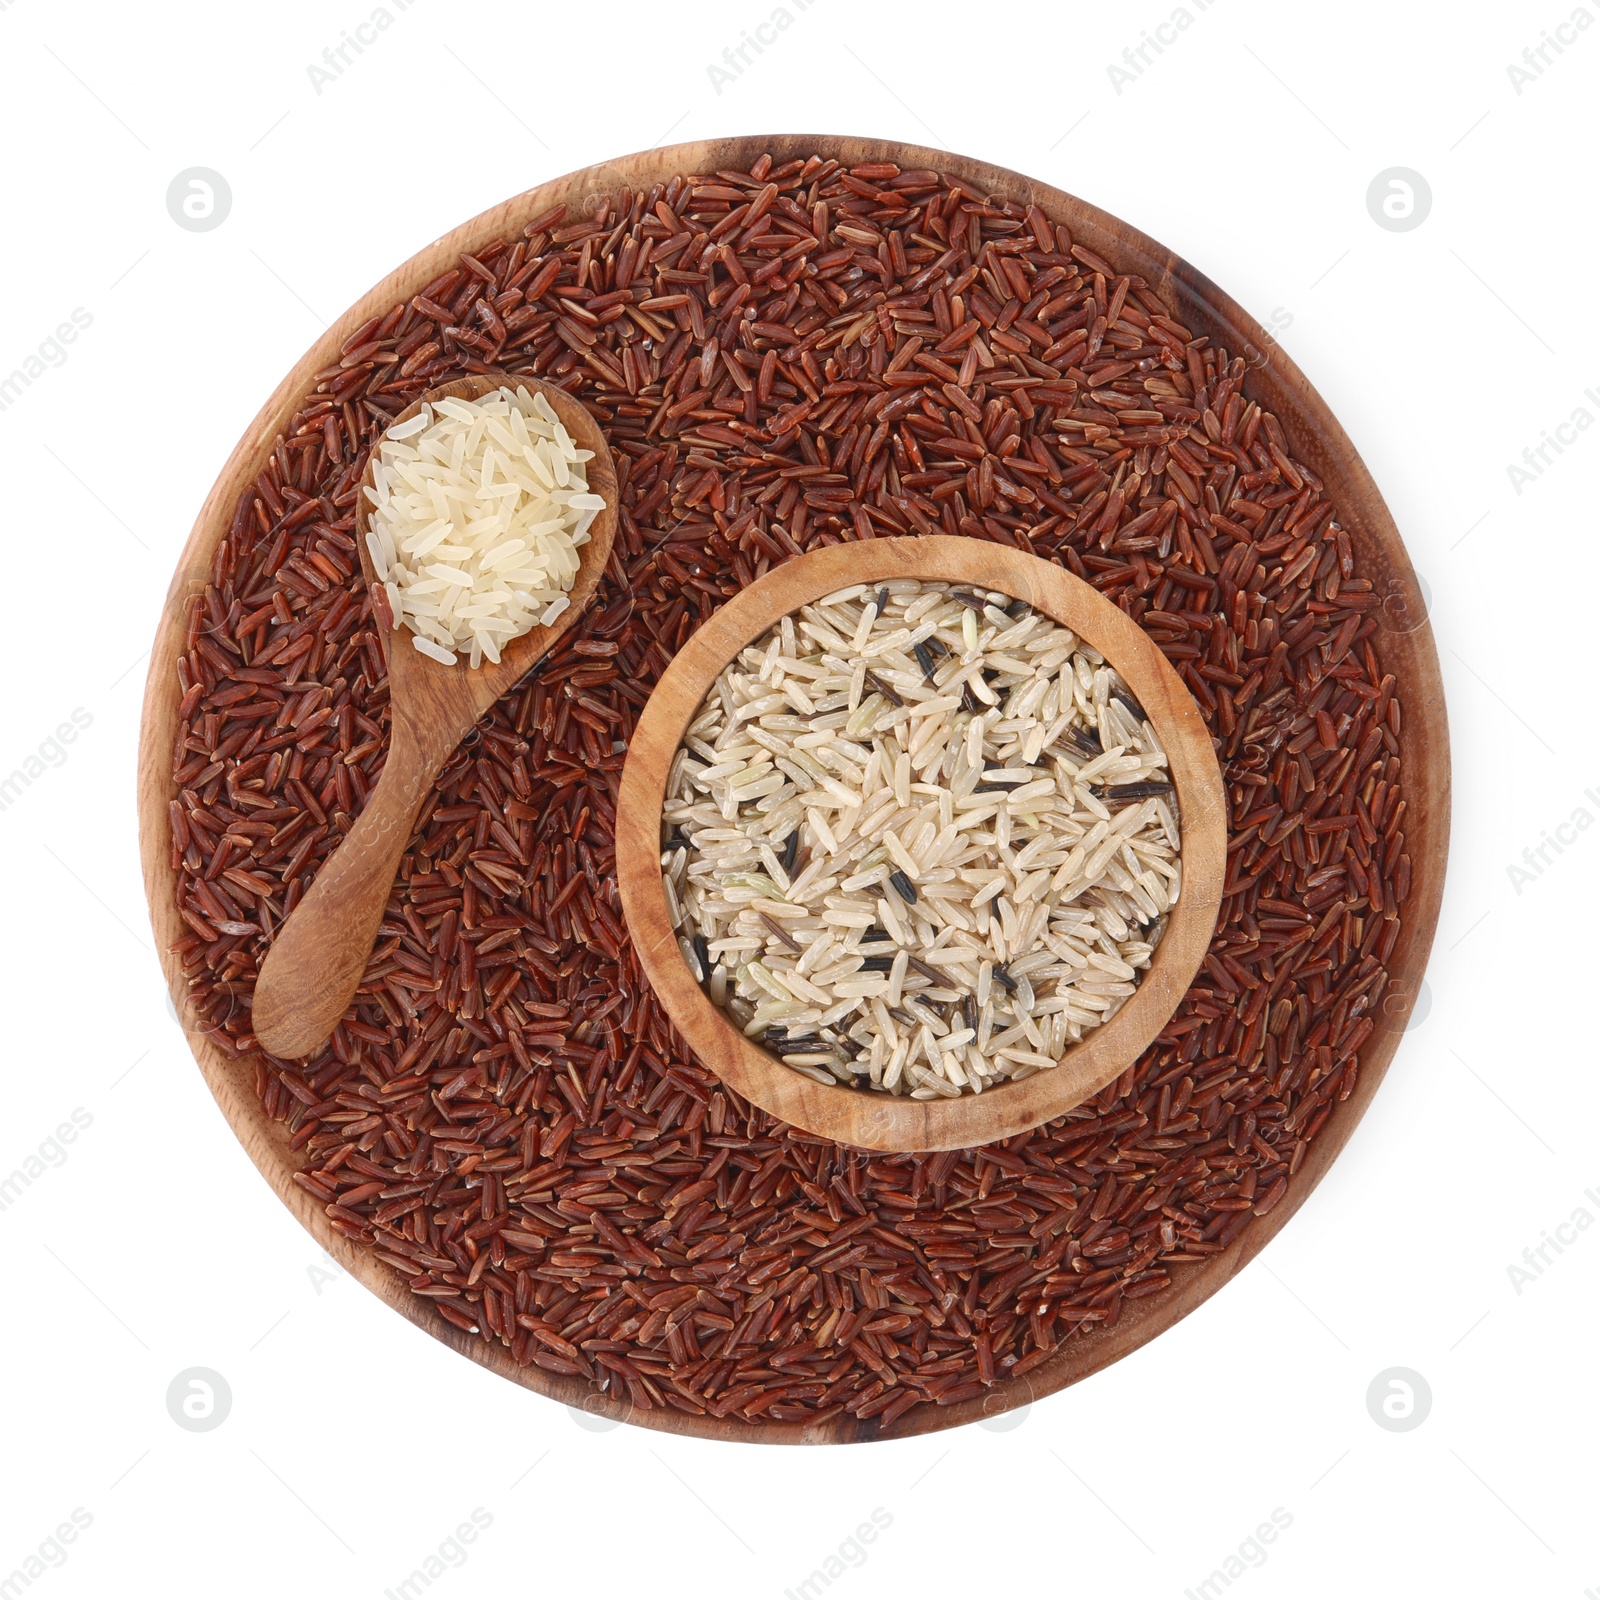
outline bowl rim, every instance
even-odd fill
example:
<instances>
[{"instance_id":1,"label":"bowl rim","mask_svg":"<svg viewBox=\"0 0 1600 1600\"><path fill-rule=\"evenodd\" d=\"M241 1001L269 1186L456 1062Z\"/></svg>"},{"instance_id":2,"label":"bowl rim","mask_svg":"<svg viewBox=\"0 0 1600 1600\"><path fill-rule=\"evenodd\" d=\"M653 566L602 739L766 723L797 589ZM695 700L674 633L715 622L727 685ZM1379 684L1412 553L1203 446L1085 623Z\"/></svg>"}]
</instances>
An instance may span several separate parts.
<instances>
[{"instance_id":1,"label":"bowl rim","mask_svg":"<svg viewBox=\"0 0 1600 1600\"><path fill-rule=\"evenodd\" d=\"M839 1143L878 1150L928 1152L994 1143L1066 1114L1120 1077L1162 1031L1202 966L1216 922L1226 870L1226 802L1214 740L1190 691L1148 634L1113 603L1069 570L1029 552L973 538L933 535L845 543L817 549L777 566L726 602L683 643L656 683L631 736L618 799L615 834L618 884L628 928L643 974L700 1063L744 1097L793 1126ZM797 609L849 586L899 579L954 582L1006 594L1071 629L1117 670L1145 711L1166 751L1180 810L1182 891L1150 965L1121 1009L1062 1055L1056 1067L973 1094L925 1100L816 1082L784 1066L712 1002L683 960L660 877L660 842L666 780L686 730L717 676L737 654Z\"/></svg>"},{"instance_id":2,"label":"bowl rim","mask_svg":"<svg viewBox=\"0 0 1600 1600\"><path fill-rule=\"evenodd\" d=\"M647 149L555 176L468 219L387 273L318 336L249 422L202 504L174 572L151 652L141 718L137 792L142 871L157 949L171 997L204 1081L247 1154L294 1218L355 1278L408 1321L465 1357L525 1388L596 1415L683 1435L774 1444L820 1444L905 1438L981 1420L1080 1382L1165 1332L1219 1291L1280 1232L1322 1180L1373 1101L1405 1032L1437 929L1449 846L1451 786L1448 718L1437 652L1413 565L1381 493L1342 425L1281 344L1207 275L1136 227L1063 189L984 159L876 136L797 132L736 135ZM1117 1323L1077 1335L1031 1373L999 1379L986 1395L940 1408L915 1407L889 1425L840 1415L819 1423L753 1423L662 1408L638 1413L627 1400L596 1394L583 1381L516 1364L507 1350L455 1327L368 1248L345 1238L295 1177L300 1167L283 1126L265 1117L246 1062L206 1031L190 1003L184 970L169 946L181 935L166 827L179 696L173 690L187 601L205 590L217 545L228 533L238 496L257 473L320 370L339 362L342 347L368 320L418 292L462 254L520 230L557 204L582 206L592 196L685 173L747 168L762 153L779 162L813 153L848 164L893 159L905 167L934 168L990 193L1039 207L1084 245L1140 275L1196 333L1251 357L1253 397L1279 417L1300 457L1322 477L1359 552L1360 566L1384 597L1389 659L1407 713L1398 734L1414 815L1409 817L1414 863L1411 894L1392 955L1380 1029L1363 1046L1363 1066L1350 1097L1337 1101L1281 1200L1205 1262L1187 1266L1163 1292L1125 1305Z\"/></svg>"}]
</instances>

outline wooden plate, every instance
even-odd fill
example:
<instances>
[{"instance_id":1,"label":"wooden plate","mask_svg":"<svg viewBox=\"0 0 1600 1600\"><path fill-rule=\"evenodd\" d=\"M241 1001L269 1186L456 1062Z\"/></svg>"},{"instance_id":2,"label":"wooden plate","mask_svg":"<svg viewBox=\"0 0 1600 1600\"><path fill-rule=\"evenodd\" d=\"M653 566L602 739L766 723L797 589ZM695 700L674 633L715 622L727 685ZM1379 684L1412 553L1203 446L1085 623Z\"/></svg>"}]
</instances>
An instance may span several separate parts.
<instances>
[{"instance_id":1,"label":"wooden plate","mask_svg":"<svg viewBox=\"0 0 1600 1600\"><path fill-rule=\"evenodd\" d=\"M793 1126L854 1147L916 1152L965 1148L1004 1139L1063 1115L1115 1080L1136 1061L1174 1012L1201 966L1215 927L1227 868L1226 801L1212 736L1197 703L1152 639L1117 606L1059 564L982 539L933 536L846 542L787 561L725 604L681 647L653 690L632 735L615 817L618 882L629 932L647 980L698 1059L740 1094ZM1151 965L1121 1011L1064 1054L1056 1068L959 1098L924 1100L820 1084L780 1064L711 1002L683 960L661 882L661 818L668 772L684 735L716 677L737 653L798 607L850 586L898 578L952 582L1008 594L1070 628L1116 668L1156 729L1176 787L1182 837L1182 892Z\"/></svg>"},{"instance_id":2,"label":"wooden plate","mask_svg":"<svg viewBox=\"0 0 1600 1600\"><path fill-rule=\"evenodd\" d=\"M640 153L558 178L492 208L428 246L373 288L326 330L273 393L236 447L203 505L177 568L153 646L141 728L138 787L143 870L155 937L175 1004L205 1080L244 1147L284 1203L328 1252L396 1310L446 1344L516 1382L587 1411L679 1433L758 1442L824 1443L906 1436L971 1422L1055 1392L1139 1348L1215 1293L1281 1230L1335 1160L1377 1091L1409 1017L1436 929L1448 850L1450 786L1448 730L1437 657L1415 573L1382 497L1347 436L1310 383L1255 320L1197 270L1132 226L1060 190L994 165L924 147L827 135L774 135L692 143ZM839 1415L822 1424L751 1424L660 1409L635 1416L627 1401L595 1395L585 1382L517 1366L507 1350L454 1328L371 1253L338 1235L317 1203L291 1179L298 1166L283 1125L269 1121L255 1096L252 1066L224 1054L201 1032L190 1008L181 962L169 950L182 933L167 831L173 745L179 724L176 661L182 650L185 602L203 589L237 497L262 468L277 437L351 333L475 251L563 201L580 211L589 197L625 186L646 187L680 173L746 168L764 151L777 163L814 152L849 165L889 159L911 168L936 168L988 192L1038 206L1089 249L1144 277L1187 326L1232 350L1253 353L1252 396L1278 416L1299 455L1322 479L1354 544L1360 569L1383 595L1384 652L1406 714L1400 734L1414 875L1378 1029L1367 1043L1355 1091L1334 1108L1282 1201L1208 1261L1186 1269L1166 1291L1128 1304L1114 1326L1076 1338L1027 1376L999 1381L985 1396L947 1407L916 1407L888 1428Z\"/></svg>"}]
</instances>

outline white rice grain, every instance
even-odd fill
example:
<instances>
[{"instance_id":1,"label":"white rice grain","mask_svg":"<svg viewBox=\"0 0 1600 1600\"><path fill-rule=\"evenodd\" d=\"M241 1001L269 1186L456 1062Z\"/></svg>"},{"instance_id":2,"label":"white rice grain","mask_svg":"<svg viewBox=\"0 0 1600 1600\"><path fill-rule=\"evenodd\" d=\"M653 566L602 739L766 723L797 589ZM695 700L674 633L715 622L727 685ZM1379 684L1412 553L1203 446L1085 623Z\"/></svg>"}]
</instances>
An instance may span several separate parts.
<instances>
[{"instance_id":1,"label":"white rice grain","mask_svg":"<svg viewBox=\"0 0 1600 1600\"><path fill-rule=\"evenodd\" d=\"M590 525L606 501L588 490L585 464L593 453L576 447L546 398L521 386L501 388L476 401L442 400L388 431L380 441L368 498L373 502L366 545L386 594L395 627L408 626L416 650L446 665L464 651L472 668L499 660L504 645L537 625L548 626L566 611Z\"/></svg>"}]
</instances>

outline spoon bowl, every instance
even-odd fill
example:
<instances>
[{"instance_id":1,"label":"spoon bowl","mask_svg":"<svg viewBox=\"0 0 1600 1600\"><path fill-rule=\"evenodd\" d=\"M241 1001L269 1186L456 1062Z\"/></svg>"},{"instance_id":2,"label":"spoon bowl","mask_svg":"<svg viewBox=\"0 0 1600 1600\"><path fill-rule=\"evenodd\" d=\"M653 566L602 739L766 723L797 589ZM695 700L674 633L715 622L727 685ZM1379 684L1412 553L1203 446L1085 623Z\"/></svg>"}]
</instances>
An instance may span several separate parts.
<instances>
[{"instance_id":1,"label":"spoon bowl","mask_svg":"<svg viewBox=\"0 0 1600 1600\"><path fill-rule=\"evenodd\" d=\"M502 646L502 660L471 668L462 659L448 666L412 647L409 628L378 629L390 677L391 747L379 781L344 842L323 865L311 888L280 928L261 968L253 1000L253 1028L262 1049L279 1058L302 1058L320 1047L344 1015L365 971L398 866L420 810L442 766L483 715L533 667L585 608L597 589L610 555L617 522L617 484L614 465L601 429L586 407L559 387L529 376L480 374L429 390L395 419L395 426L415 416L424 404L450 398L474 401L504 386L522 386L548 400L577 447L594 452L586 467L588 487L607 501L590 525L566 609L549 626L536 626ZM356 545L369 586L377 582L365 541L376 448L366 467L357 504Z\"/></svg>"}]
</instances>

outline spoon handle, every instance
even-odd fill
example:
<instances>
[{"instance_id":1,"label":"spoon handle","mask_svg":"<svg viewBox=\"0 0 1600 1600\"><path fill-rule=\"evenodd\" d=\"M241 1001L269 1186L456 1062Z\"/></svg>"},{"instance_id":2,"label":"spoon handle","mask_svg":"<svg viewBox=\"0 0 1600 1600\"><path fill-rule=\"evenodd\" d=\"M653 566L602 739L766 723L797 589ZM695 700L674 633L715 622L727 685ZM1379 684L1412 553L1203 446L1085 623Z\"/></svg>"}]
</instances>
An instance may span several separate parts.
<instances>
[{"instance_id":1,"label":"spoon handle","mask_svg":"<svg viewBox=\"0 0 1600 1600\"><path fill-rule=\"evenodd\" d=\"M319 870L309 891L281 926L261 968L253 998L253 1030L262 1048L280 1058L299 1058L311 1054L326 1041L343 1016L365 972L402 855L444 758L424 749L402 724L396 727L394 741L379 782L345 840Z\"/></svg>"}]
</instances>

